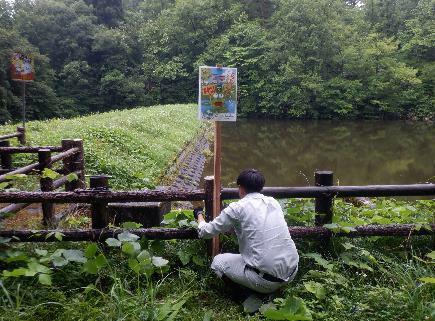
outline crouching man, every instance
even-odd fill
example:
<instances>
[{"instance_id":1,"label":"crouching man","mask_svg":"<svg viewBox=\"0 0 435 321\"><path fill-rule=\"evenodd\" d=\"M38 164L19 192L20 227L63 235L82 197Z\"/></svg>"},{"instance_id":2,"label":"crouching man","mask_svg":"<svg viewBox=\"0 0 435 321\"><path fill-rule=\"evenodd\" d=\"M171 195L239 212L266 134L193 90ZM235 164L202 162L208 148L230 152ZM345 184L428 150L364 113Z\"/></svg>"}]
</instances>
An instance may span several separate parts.
<instances>
[{"instance_id":1,"label":"crouching man","mask_svg":"<svg viewBox=\"0 0 435 321\"><path fill-rule=\"evenodd\" d=\"M297 271L299 258L297 250L291 237L280 205L274 198L265 196L260 193L264 186L265 180L261 172L253 168L242 172L237 178L240 200L230 204L212 221L207 223L204 219L202 208L196 208L193 213L198 222L198 233L201 238L210 238L224 232L234 229L238 240L240 254L225 253L217 255L212 262L211 269L228 285L232 288L236 298L241 299L242 290L247 288L258 293L266 294L274 292L294 279Z\"/></svg>"}]
</instances>

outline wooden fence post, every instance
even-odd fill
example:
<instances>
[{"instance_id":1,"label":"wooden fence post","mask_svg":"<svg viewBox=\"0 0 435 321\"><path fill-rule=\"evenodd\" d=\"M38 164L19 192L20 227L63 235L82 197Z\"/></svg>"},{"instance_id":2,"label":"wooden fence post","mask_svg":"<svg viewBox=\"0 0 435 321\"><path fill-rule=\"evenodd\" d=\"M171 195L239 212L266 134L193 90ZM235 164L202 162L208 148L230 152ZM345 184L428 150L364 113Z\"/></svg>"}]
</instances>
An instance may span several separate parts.
<instances>
[{"instance_id":1,"label":"wooden fence post","mask_svg":"<svg viewBox=\"0 0 435 321\"><path fill-rule=\"evenodd\" d=\"M65 191L73 191L78 188L85 188L86 184L85 182L84 169L85 167L84 162L84 158L83 141L80 139L73 139L75 140L67 139L63 139L62 142L62 147L64 151L73 148L79 148L80 152L70 157L63 160L63 171L64 175L69 175L67 174L77 171L81 171L77 180L65 183Z\"/></svg>"},{"instance_id":2,"label":"wooden fence post","mask_svg":"<svg viewBox=\"0 0 435 321\"><path fill-rule=\"evenodd\" d=\"M19 142L21 145L25 145L26 143L26 132L25 127L17 127L17 132L20 133L20 136L17 137Z\"/></svg>"},{"instance_id":3,"label":"wooden fence post","mask_svg":"<svg viewBox=\"0 0 435 321\"><path fill-rule=\"evenodd\" d=\"M3 170L8 169L8 170L12 168L12 155L8 153L1 153L0 151L1 166ZM10 147L10 142L7 140L2 140L4 141L0 141L0 147Z\"/></svg>"},{"instance_id":4,"label":"wooden fence post","mask_svg":"<svg viewBox=\"0 0 435 321\"><path fill-rule=\"evenodd\" d=\"M3 169L11 169L12 167L12 155L8 153L0 153L1 163L2 170ZM0 141L0 147L10 147L10 142L7 140L2 140L4 141Z\"/></svg>"},{"instance_id":5,"label":"wooden fence post","mask_svg":"<svg viewBox=\"0 0 435 321\"><path fill-rule=\"evenodd\" d=\"M92 202L91 206L92 224L92 228L95 229L104 228L108 226L108 203L103 201ZM103 175L90 176L90 188L96 190L105 191L109 190L109 186L108 182L109 176Z\"/></svg>"},{"instance_id":6,"label":"wooden fence post","mask_svg":"<svg viewBox=\"0 0 435 321\"><path fill-rule=\"evenodd\" d=\"M214 177L212 176L208 176L204 178L204 179L205 203L205 211L206 221L208 222L212 220L213 220L213 201L214 181Z\"/></svg>"},{"instance_id":7,"label":"wooden fence post","mask_svg":"<svg viewBox=\"0 0 435 321\"><path fill-rule=\"evenodd\" d=\"M53 179L48 177L43 177L43 173L42 171L46 168L51 168L51 151L48 149L39 149L38 154L38 160L40 164L39 170L41 170L40 183L40 188L42 192L48 192L53 191ZM52 225L54 216L54 203L44 202L41 204L43 215L43 225Z\"/></svg>"},{"instance_id":8,"label":"wooden fence post","mask_svg":"<svg viewBox=\"0 0 435 321\"><path fill-rule=\"evenodd\" d=\"M320 226L324 224L332 223L333 209L333 197L325 195L326 196L320 196L315 199L315 210L316 214L315 219L315 225ZM333 186L333 171L315 171L315 186Z\"/></svg>"},{"instance_id":9,"label":"wooden fence post","mask_svg":"<svg viewBox=\"0 0 435 321\"><path fill-rule=\"evenodd\" d=\"M74 159L73 168L74 166L74 171L80 171L80 174L78 174L77 188L86 188L85 173L84 149L83 144L83 140L81 139L74 139L74 147L78 148L80 151L79 153L75 155Z\"/></svg>"}]
</instances>

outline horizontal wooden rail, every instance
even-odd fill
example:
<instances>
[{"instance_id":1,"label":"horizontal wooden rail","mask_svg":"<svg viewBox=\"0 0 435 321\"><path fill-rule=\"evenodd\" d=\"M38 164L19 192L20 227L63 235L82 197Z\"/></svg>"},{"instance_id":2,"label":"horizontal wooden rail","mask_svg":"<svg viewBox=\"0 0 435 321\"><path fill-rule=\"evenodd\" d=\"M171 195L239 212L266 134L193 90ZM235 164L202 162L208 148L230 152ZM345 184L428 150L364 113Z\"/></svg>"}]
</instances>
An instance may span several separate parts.
<instances>
[{"instance_id":1,"label":"horizontal wooden rail","mask_svg":"<svg viewBox=\"0 0 435 321\"><path fill-rule=\"evenodd\" d=\"M21 136L21 133L15 132L17 133L8 134L0 136L0 140L4 140L12 138L19 137Z\"/></svg>"},{"instance_id":2,"label":"horizontal wooden rail","mask_svg":"<svg viewBox=\"0 0 435 321\"><path fill-rule=\"evenodd\" d=\"M10 213L14 213L19 211L31 205L33 203L18 203L16 204L11 204L7 206L0 209L0 218L6 214ZM59 188L69 181L68 180L66 176L64 176L54 181L53 182L53 189L55 189ZM76 171L75 174L78 175L80 174L80 171Z\"/></svg>"},{"instance_id":3,"label":"horizontal wooden rail","mask_svg":"<svg viewBox=\"0 0 435 321\"><path fill-rule=\"evenodd\" d=\"M61 203L91 203L96 201L111 202L138 202L179 201L199 201L204 200L205 194L203 190L188 191L160 190L128 191L107 191L95 189L89 189L85 190L81 189L70 192L6 192L0 193L0 203L9 203L13 202L34 203L44 202Z\"/></svg>"},{"instance_id":4,"label":"horizontal wooden rail","mask_svg":"<svg viewBox=\"0 0 435 321\"><path fill-rule=\"evenodd\" d=\"M59 146L25 146L23 147L0 147L0 153L10 154L23 153L36 153L41 149L48 149L52 152L61 152L64 150L63 147Z\"/></svg>"},{"instance_id":5,"label":"horizontal wooden rail","mask_svg":"<svg viewBox=\"0 0 435 321\"><path fill-rule=\"evenodd\" d=\"M8 139L17 137L19 142L21 145L25 145L26 141L26 130L24 127L20 127L20 126L16 128L17 132L10 134L1 135L0 137L0 141L2 140L6 140Z\"/></svg>"},{"instance_id":6,"label":"horizontal wooden rail","mask_svg":"<svg viewBox=\"0 0 435 321\"><path fill-rule=\"evenodd\" d=\"M72 148L67 150L52 157L51 158L51 164L55 163L56 162L67 158L76 154L80 152L80 149L78 148Z\"/></svg>"},{"instance_id":7,"label":"horizontal wooden rail","mask_svg":"<svg viewBox=\"0 0 435 321\"><path fill-rule=\"evenodd\" d=\"M330 196L343 198L346 197L375 197L398 196L428 196L435 195L435 184L413 184L409 185L378 185L356 186L320 186L298 187L265 187L262 192L264 195L271 196L278 198L312 198L324 196ZM223 188L221 195L221 199L235 199L239 198L238 193L238 189L234 188Z\"/></svg>"},{"instance_id":8,"label":"horizontal wooden rail","mask_svg":"<svg viewBox=\"0 0 435 321\"><path fill-rule=\"evenodd\" d=\"M391 224L389 225L368 225L355 227L355 231L348 233L343 232L337 233L332 233L332 231L324 227L319 226L313 227L306 227L296 226L288 228L292 238L321 238L334 236L347 237L388 236L432 235L435 231L435 225L431 225L432 232L423 228L416 230L414 224ZM40 230L36 231L30 230L20 230L0 231L0 237L11 238L11 242L45 242L58 241L52 236L56 232L62 233L62 241L103 241L108 238L115 237L126 230L119 229L92 229L90 230ZM145 228L143 229L132 229L128 232L151 239L198 239L198 232L194 229L162 228Z\"/></svg>"},{"instance_id":9,"label":"horizontal wooden rail","mask_svg":"<svg viewBox=\"0 0 435 321\"><path fill-rule=\"evenodd\" d=\"M2 175L0 175L0 182L3 182L8 180L8 176L18 174L27 174L33 171L34 170L38 169L40 165L38 161L37 163L33 163L29 165L19 168Z\"/></svg>"},{"instance_id":10,"label":"horizontal wooden rail","mask_svg":"<svg viewBox=\"0 0 435 321\"><path fill-rule=\"evenodd\" d=\"M7 174L0 175L0 182L2 182L8 180L7 176L11 175L20 174L27 174L34 170L39 169L40 169L40 162L36 162L31 164L17 169L7 173ZM81 151L77 148L72 148L68 150L58 154L52 157L51 160L50 164L52 164L56 162L64 159L76 154Z\"/></svg>"},{"instance_id":11,"label":"horizontal wooden rail","mask_svg":"<svg viewBox=\"0 0 435 321\"><path fill-rule=\"evenodd\" d=\"M4 203L17 202L42 202L44 201L56 203L90 203L94 201L116 202L167 201L197 201L206 199L204 190L183 191L169 189L163 190L127 191L110 191L82 189L71 192L12 192L0 193L0 202ZM264 188L264 194L280 198L286 198L299 197L312 198L327 195L333 195L339 197L364 196L426 196L435 195L435 184L417 184L413 185L386 185L364 186L299 187L281 188ZM239 198L234 189L223 189L222 194L222 199L234 199Z\"/></svg>"}]
</instances>

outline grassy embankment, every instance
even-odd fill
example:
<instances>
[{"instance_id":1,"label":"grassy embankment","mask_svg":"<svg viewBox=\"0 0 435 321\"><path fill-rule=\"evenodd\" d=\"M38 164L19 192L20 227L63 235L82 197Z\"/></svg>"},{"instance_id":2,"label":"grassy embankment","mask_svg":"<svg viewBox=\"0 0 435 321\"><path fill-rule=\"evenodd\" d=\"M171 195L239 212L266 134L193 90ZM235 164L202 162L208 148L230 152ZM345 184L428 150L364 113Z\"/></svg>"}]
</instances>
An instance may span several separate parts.
<instances>
[{"instance_id":1,"label":"grassy embankment","mask_svg":"<svg viewBox=\"0 0 435 321\"><path fill-rule=\"evenodd\" d=\"M53 119L45 121L34 121L27 123L27 141L30 146L53 145L59 146L62 139L69 139L80 138L84 140L86 167L87 174L107 174L113 177L110 182L112 189L135 189L158 183L165 171L172 163L185 144L194 137L201 125L197 118L194 105L166 105L110 112L69 119ZM30 161L28 156L14 155L15 165L26 164ZM14 132L17 126L8 125L0 127L0 134Z\"/></svg>"}]
</instances>

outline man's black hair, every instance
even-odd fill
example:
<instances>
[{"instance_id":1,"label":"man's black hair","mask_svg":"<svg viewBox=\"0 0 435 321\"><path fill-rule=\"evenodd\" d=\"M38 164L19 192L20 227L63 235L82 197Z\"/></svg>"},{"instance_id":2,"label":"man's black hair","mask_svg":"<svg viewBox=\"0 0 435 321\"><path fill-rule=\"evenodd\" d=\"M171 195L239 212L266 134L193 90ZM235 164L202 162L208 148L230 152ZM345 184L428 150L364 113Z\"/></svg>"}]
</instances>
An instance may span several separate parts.
<instances>
[{"instance_id":1,"label":"man's black hair","mask_svg":"<svg viewBox=\"0 0 435 321\"><path fill-rule=\"evenodd\" d=\"M237 184L245 189L247 193L260 192L263 188L265 184L265 179L262 173L259 171L255 169L249 169L242 171L239 175L237 179Z\"/></svg>"}]
</instances>

